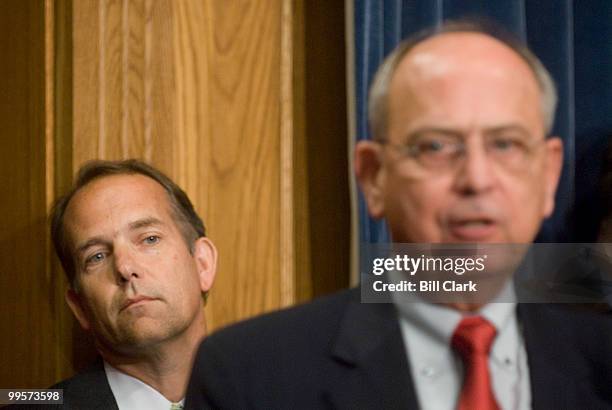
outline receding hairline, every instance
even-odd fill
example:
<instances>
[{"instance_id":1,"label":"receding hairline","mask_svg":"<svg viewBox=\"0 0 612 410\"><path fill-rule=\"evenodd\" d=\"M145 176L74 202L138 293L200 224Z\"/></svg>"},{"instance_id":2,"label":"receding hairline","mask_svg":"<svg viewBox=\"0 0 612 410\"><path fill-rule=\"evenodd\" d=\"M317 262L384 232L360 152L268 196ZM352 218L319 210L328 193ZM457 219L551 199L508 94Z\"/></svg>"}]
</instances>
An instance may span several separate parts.
<instances>
[{"instance_id":1,"label":"receding hairline","mask_svg":"<svg viewBox=\"0 0 612 410\"><path fill-rule=\"evenodd\" d=\"M538 85L537 78L531 67L530 62L526 60L524 56L519 53L507 43L496 37L490 34L473 30L467 29L463 31L445 31L437 33L418 42L409 47L399 56L394 72L394 75L400 65L413 54L416 54L423 51L422 49L426 47L432 47L432 43L449 42L449 39L458 42L465 50L466 38L470 38L479 39L491 45L499 46L500 50L504 50L516 60L520 62L531 74L531 76ZM477 47L470 44L469 46L475 50L480 51L483 47L481 46ZM447 46L450 51L458 49ZM442 49L445 47L437 46Z\"/></svg>"},{"instance_id":2,"label":"receding hairline","mask_svg":"<svg viewBox=\"0 0 612 410\"><path fill-rule=\"evenodd\" d=\"M75 200L84 194L89 190L93 188L93 186L101 182L109 179L128 178L136 178L150 181L164 193L168 200L168 204L172 205L172 199L163 185L150 176L140 173L135 172L132 173L108 174L97 176L86 183L75 191L67 202L64 212L64 218L75 202Z\"/></svg>"},{"instance_id":3,"label":"receding hairline","mask_svg":"<svg viewBox=\"0 0 612 410\"><path fill-rule=\"evenodd\" d=\"M373 139L384 139L387 131L388 119L384 117L388 114L388 102L391 84L398 67L413 50L428 42L449 34L464 35L481 35L505 46L513 54L525 63L535 81L539 92L540 102L540 108L543 116L545 132L549 134L552 130L558 97L554 81L549 72L537 56L524 43L503 27L487 19L447 21L441 26L429 28L414 34L401 42L384 60L377 70L369 89L368 98L368 120Z\"/></svg>"},{"instance_id":4,"label":"receding hairline","mask_svg":"<svg viewBox=\"0 0 612 410\"><path fill-rule=\"evenodd\" d=\"M486 33L466 30L467 31L458 31L442 32L425 39L408 48L404 53L399 56L389 80L387 95L387 114L389 114L389 105L394 83L399 74L406 75L406 73L400 73L401 67L407 64L413 70L423 67L413 60L420 55L434 55L441 61L459 62L454 68L466 67L465 62L469 64L471 60L463 60L466 55L460 56L454 52L459 44L452 44L453 41L465 46L467 39L478 39L485 42L484 44L469 44L468 47L472 49L475 58L480 52L479 58L483 56L498 64L499 59L493 59L489 53L482 53L482 50L498 49L497 53L503 52L509 59L505 63L512 61L516 62L525 72L529 77L538 94L537 98L541 100L543 91L536 74L526 59L510 46L497 38ZM427 71L422 72L430 74L431 68L427 66ZM507 70L514 71L512 67L508 67ZM521 74L519 78L525 78ZM547 121L542 118L543 123ZM452 40L449 45L449 38Z\"/></svg>"}]
</instances>

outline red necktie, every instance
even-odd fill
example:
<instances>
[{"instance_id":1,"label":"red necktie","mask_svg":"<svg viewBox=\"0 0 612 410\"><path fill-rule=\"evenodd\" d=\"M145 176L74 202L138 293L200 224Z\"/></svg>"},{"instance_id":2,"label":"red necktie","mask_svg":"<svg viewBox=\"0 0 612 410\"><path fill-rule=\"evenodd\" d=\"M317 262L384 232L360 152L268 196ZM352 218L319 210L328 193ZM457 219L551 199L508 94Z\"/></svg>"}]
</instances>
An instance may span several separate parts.
<instances>
[{"instance_id":1,"label":"red necktie","mask_svg":"<svg viewBox=\"0 0 612 410\"><path fill-rule=\"evenodd\" d=\"M488 367L488 357L492 342L496 334L496 329L490 323L480 316L465 317L457 327L452 338L452 346L461 357L464 364L464 381L457 409L462 410L495 410L499 409L492 390L491 379Z\"/></svg>"}]
</instances>

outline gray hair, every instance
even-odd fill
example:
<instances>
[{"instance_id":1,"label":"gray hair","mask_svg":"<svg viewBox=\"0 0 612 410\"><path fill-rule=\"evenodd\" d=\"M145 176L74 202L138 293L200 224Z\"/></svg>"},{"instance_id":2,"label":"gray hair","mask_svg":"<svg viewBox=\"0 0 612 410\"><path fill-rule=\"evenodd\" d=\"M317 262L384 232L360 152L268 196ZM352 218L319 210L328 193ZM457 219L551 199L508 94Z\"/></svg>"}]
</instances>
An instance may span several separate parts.
<instances>
[{"instance_id":1,"label":"gray hair","mask_svg":"<svg viewBox=\"0 0 612 410\"><path fill-rule=\"evenodd\" d=\"M368 118L373 139L380 140L386 138L388 117L388 99L391 80L397 67L405 55L421 42L444 33L471 32L484 34L494 38L509 47L527 63L535 77L541 92L541 106L546 133L550 134L552 130L557 102L557 91L551 75L538 58L521 42L500 27L488 21L469 20L455 22L449 21L438 27L427 29L408 38L400 43L391 54L387 56L377 71L369 90L368 109Z\"/></svg>"}]
</instances>

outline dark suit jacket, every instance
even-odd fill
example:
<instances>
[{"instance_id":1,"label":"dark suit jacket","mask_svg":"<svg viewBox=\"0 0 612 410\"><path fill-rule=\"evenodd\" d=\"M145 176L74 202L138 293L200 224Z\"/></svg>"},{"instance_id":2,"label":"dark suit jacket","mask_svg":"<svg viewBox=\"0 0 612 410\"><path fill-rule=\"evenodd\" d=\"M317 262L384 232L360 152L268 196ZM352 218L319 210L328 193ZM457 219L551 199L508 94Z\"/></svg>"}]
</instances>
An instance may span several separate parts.
<instances>
[{"instance_id":1,"label":"dark suit jacket","mask_svg":"<svg viewBox=\"0 0 612 410\"><path fill-rule=\"evenodd\" d=\"M64 404L62 408L66 410L72 409L103 410L118 410L118 407L107 380L102 361L101 360L86 371L59 383L52 387L64 389Z\"/></svg>"},{"instance_id":2,"label":"dark suit jacket","mask_svg":"<svg viewBox=\"0 0 612 410\"><path fill-rule=\"evenodd\" d=\"M50 389L63 389L63 405L21 405L15 406L15 410L37 409L88 410L119 410L107 380L102 361L100 360L89 369L57 384L50 387Z\"/></svg>"},{"instance_id":3,"label":"dark suit jacket","mask_svg":"<svg viewBox=\"0 0 612 410\"><path fill-rule=\"evenodd\" d=\"M310 409L329 408L352 409L417 409L418 405L395 308L392 304L361 304L359 289L353 289L304 305L238 324L212 335L205 340L198 351L187 395L186 409ZM571 311L560 306L527 304L517 308L525 340L530 374L533 409L612 409L612 322L609 316Z\"/></svg>"}]
</instances>

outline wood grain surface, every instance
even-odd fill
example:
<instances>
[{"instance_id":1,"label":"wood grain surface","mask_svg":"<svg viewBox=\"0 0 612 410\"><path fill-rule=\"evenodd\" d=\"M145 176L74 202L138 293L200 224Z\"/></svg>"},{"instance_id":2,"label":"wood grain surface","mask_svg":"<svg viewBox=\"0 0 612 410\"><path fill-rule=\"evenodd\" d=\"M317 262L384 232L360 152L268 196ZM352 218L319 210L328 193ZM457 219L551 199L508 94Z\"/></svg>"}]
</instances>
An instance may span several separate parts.
<instances>
[{"instance_id":1,"label":"wood grain surface","mask_svg":"<svg viewBox=\"0 0 612 410\"><path fill-rule=\"evenodd\" d=\"M67 285L48 239L47 212L54 198L68 190L77 169L89 159L140 158L161 169L185 189L205 222L208 235L219 249L220 258L217 279L205 309L210 330L346 286L349 274L343 263L348 260L348 204L345 136L343 104L343 58L325 64L310 38L340 54L343 40L343 16L303 0L30 0L6 0L0 18L0 52L9 58L0 67L0 76L6 84L1 98L12 103L0 105L0 119L4 124L0 147L0 175L5 189L0 207L0 296L5 301L0 312L0 328L7 336L0 344L0 387L45 387L87 365L95 351L68 311L63 297ZM318 24L307 19L323 19ZM337 94L328 101L327 93Z\"/></svg>"},{"instance_id":2,"label":"wood grain surface","mask_svg":"<svg viewBox=\"0 0 612 410\"><path fill-rule=\"evenodd\" d=\"M57 341L54 330L54 319L57 303L54 292L54 284L47 268L49 258L46 213L47 185L45 163L46 158L45 137L45 17L44 2L28 2L8 1L2 4L3 10L0 16L0 54L6 57L0 65L1 90L0 119L2 126L0 141L0 175L2 190L0 205L0 290L2 305L0 312L0 333L2 341L0 352L0 387L5 388L37 385L48 382L54 373Z\"/></svg>"}]
</instances>

